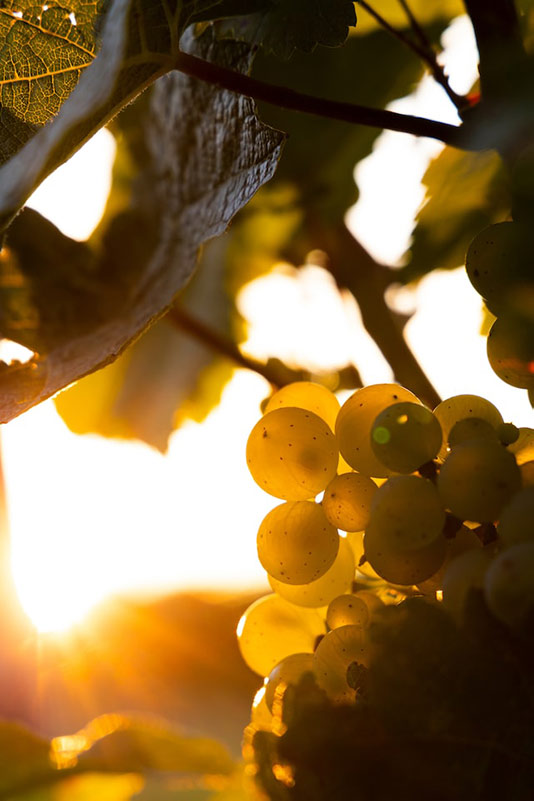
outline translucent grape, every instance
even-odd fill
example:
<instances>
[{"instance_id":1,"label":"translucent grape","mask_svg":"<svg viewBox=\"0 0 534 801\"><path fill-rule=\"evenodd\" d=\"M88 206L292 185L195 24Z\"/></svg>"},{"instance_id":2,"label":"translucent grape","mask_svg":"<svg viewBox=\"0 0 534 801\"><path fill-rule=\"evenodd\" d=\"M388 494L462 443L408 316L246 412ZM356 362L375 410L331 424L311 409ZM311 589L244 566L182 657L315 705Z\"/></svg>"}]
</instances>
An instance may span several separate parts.
<instances>
[{"instance_id":1,"label":"translucent grape","mask_svg":"<svg viewBox=\"0 0 534 801\"><path fill-rule=\"evenodd\" d=\"M496 430L503 422L503 418L494 405L485 399L475 395L464 394L451 397L441 402L434 410L434 414L437 418L441 426L443 434L443 443L438 455L440 459L444 459L448 451L447 445L450 431L455 423L469 417L475 417L487 420Z\"/></svg>"},{"instance_id":2,"label":"translucent grape","mask_svg":"<svg viewBox=\"0 0 534 801\"><path fill-rule=\"evenodd\" d=\"M498 519L501 510L521 485L521 475L513 455L498 442L483 440L474 440L457 445L451 452L442 466L438 479L438 490L446 507L457 517L463 520L472 520L482 522L492 522Z\"/></svg>"},{"instance_id":3,"label":"translucent grape","mask_svg":"<svg viewBox=\"0 0 534 801\"><path fill-rule=\"evenodd\" d=\"M274 508L266 515L259 528L257 536L257 546L259 559L262 565L271 576L281 582L294 585L303 584L314 581L324 574L334 562L339 549L339 536L337 530L328 521L320 505L309 501L289 501Z\"/></svg>"},{"instance_id":4,"label":"translucent grape","mask_svg":"<svg viewBox=\"0 0 534 801\"><path fill-rule=\"evenodd\" d=\"M506 221L489 226L476 236L469 247L466 258L466 270L470 280L477 291L495 307L499 309L508 304L524 284L531 282L531 267L534 242L530 226L515 222Z\"/></svg>"},{"instance_id":5,"label":"translucent grape","mask_svg":"<svg viewBox=\"0 0 534 801\"><path fill-rule=\"evenodd\" d=\"M448 443L451 449L457 445L475 439L484 439L496 441L499 440L498 432L488 421L478 417L468 417L455 423L449 432ZM502 427L503 426L499 426L499 431Z\"/></svg>"},{"instance_id":6,"label":"translucent grape","mask_svg":"<svg viewBox=\"0 0 534 801\"><path fill-rule=\"evenodd\" d=\"M493 553L491 549L485 548L469 550L451 560L448 565L443 578L443 605L451 614L458 623L462 622L466 598L471 588L482 588L486 571L491 561Z\"/></svg>"},{"instance_id":7,"label":"translucent grape","mask_svg":"<svg viewBox=\"0 0 534 801\"><path fill-rule=\"evenodd\" d=\"M393 472L385 467L377 458L373 452L369 435L371 427L375 419L381 411L396 402L407 401L418 403L418 398L408 390L396 384L379 384L368 386L358 390L343 404L338 415L336 423L336 435L340 450L344 458L355 470L367 476L382 477L389 476Z\"/></svg>"},{"instance_id":8,"label":"translucent grape","mask_svg":"<svg viewBox=\"0 0 534 801\"><path fill-rule=\"evenodd\" d=\"M298 606L317 608L326 606L335 596L347 591L351 586L355 572L355 561L354 554L350 546L344 538L339 538L339 549L336 557L330 568L318 579L306 584L288 584L277 580L269 575L268 579L273 591L290 602Z\"/></svg>"},{"instance_id":9,"label":"translucent grape","mask_svg":"<svg viewBox=\"0 0 534 801\"><path fill-rule=\"evenodd\" d=\"M368 647L364 628L360 626L350 625L337 628L327 634L319 643L314 654L314 666L318 684L334 702L350 701L354 699L354 692L347 683L347 669L352 662L357 662L366 666L368 661Z\"/></svg>"},{"instance_id":10,"label":"translucent grape","mask_svg":"<svg viewBox=\"0 0 534 801\"><path fill-rule=\"evenodd\" d=\"M411 473L421 466L435 457L439 451L442 443L442 432L439 422L430 410L420 404L409 402L400 402L387 407L378 415L372 425L370 436L372 450L381 463L392 471L400 473Z\"/></svg>"},{"instance_id":11,"label":"translucent grape","mask_svg":"<svg viewBox=\"0 0 534 801\"><path fill-rule=\"evenodd\" d=\"M470 529L463 524L456 534L452 539L447 539L447 550L445 559L442 565L436 573L426 580L417 584L418 589L425 595L435 595L436 592L443 589L443 580L448 566L453 559L469 550L478 550L482 548L481 542L477 535Z\"/></svg>"},{"instance_id":12,"label":"translucent grape","mask_svg":"<svg viewBox=\"0 0 534 801\"><path fill-rule=\"evenodd\" d=\"M513 628L532 627L534 619L534 542L516 544L505 550L495 558L485 574L484 585L484 594L489 608L498 619Z\"/></svg>"},{"instance_id":13,"label":"translucent grape","mask_svg":"<svg viewBox=\"0 0 534 801\"><path fill-rule=\"evenodd\" d=\"M507 449L515 456L518 466L534 459L534 429L527 427L519 427L519 435L516 441L510 444Z\"/></svg>"},{"instance_id":14,"label":"translucent grape","mask_svg":"<svg viewBox=\"0 0 534 801\"><path fill-rule=\"evenodd\" d=\"M527 486L516 493L502 511L497 529L503 545L507 547L525 542L534 542L534 486Z\"/></svg>"},{"instance_id":15,"label":"translucent grape","mask_svg":"<svg viewBox=\"0 0 534 801\"><path fill-rule=\"evenodd\" d=\"M384 607L384 602L376 593L369 590L360 590L353 594L358 598L362 600L367 606L372 617L376 611Z\"/></svg>"},{"instance_id":16,"label":"translucent grape","mask_svg":"<svg viewBox=\"0 0 534 801\"><path fill-rule=\"evenodd\" d=\"M254 479L262 489L274 496L286 500L305 500L316 496L336 474L339 454L333 433L324 421L313 413L302 409L287 407L268 412L254 427L247 442L247 464Z\"/></svg>"},{"instance_id":17,"label":"translucent grape","mask_svg":"<svg viewBox=\"0 0 534 801\"><path fill-rule=\"evenodd\" d=\"M519 438L520 430L512 423L503 423L497 430L498 437L502 444L506 445L510 445L516 442Z\"/></svg>"},{"instance_id":18,"label":"translucent grape","mask_svg":"<svg viewBox=\"0 0 534 801\"><path fill-rule=\"evenodd\" d=\"M434 484L428 480L417 476L403 476L393 476L378 489L373 498L369 523L366 529L366 536L370 534L390 550L415 551L442 537L445 515L444 507Z\"/></svg>"},{"instance_id":19,"label":"translucent grape","mask_svg":"<svg viewBox=\"0 0 534 801\"><path fill-rule=\"evenodd\" d=\"M371 566L368 561L364 561L360 564L361 561L364 556L364 531L358 532L348 532L346 539L350 545L354 553L355 559L356 569L365 576L369 578L376 579L380 578Z\"/></svg>"},{"instance_id":20,"label":"translucent grape","mask_svg":"<svg viewBox=\"0 0 534 801\"><path fill-rule=\"evenodd\" d=\"M447 553L447 540L441 535L433 540L429 544L414 550L402 551L393 548L383 541L383 530L377 529L367 529L364 539L365 554L370 564L381 578L393 584L400 585L410 585L417 584L429 578L437 572L443 563Z\"/></svg>"},{"instance_id":21,"label":"translucent grape","mask_svg":"<svg viewBox=\"0 0 534 801\"><path fill-rule=\"evenodd\" d=\"M326 422L333 432L335 428L336 418L340 408L339 402L333 393L325 387L315 382L300 381L302 382L294 382L283 387L272 395L265 408L266 413L282 407L296 407L310 411L317 415Z\"/></svg>"},{"instance_id":22,"label":"translucent grape","mask_svg":"<svg viewBox=\"0 0 534 801\"><path fill-rule=\"evenodd\" d=\"M360 531L365 528L369 520L371 503L373 497L378 488L376 484L368 477L358 473L352 472L336 476L326 487L322 502L322 506L326 516L333 525L344 531Z\"/></svg>"},{"instance_id":23,"label":"translucent grape","mask_svg":"<svg viewBox=\"0 0 534 801\"><path fill-rule=\"evenodd\" d=\"M534 323L529 319L504 316L497 319L490 330L487 340L487 353L490 364L495 373L505 382L515 387L528 388L532 385L534 378Z\"/></svg>"},{"instance_id":24,"label":"translucent grape","mask_svg":"<svg viewBox=\"0 0 534 801\"><path fill-rule=\"evenodd\" d=\"M332 629L347 625L356 625L361 627L365 627L369 625L371 615L369 608L363 599L351 594L346 594L335 597L330 603L327 612L327 624Z\"/></svg>"},{"instance_id":25,"label":"translucent grape","mask_svg":"<svg viewBox=\"0 0 534 801\"><path fill-rule=\"evenodd\" d=\"M312 653L296 653L287 657L277 664L270 673L266 685L265 700L268 709L272 711L275 694L281 689L281 685L289 686L297 684L302 676L309 672L314 673L314 658Z\"/></svg>"},{"instance_id":26,"label":"translucent grape","mask_svg":"<svg viewBox=\"0 0 534 801\"><path fill-rule=\"evenodd\" d=\"M529 486L534 486L534 460L531 460L519 465L522 479L522 483L524 487Z\"/></svg>"},{"instance_id":27,"label":"translucent grape","mask_svg":"<svg viewBox=\"0 0 534 801\"><path fill-rule=\"evenodd\" d=\"M325 622L316 610L297 607L274 594L257 599L245 612L237 625L238 644L243 659L252 670L265 678L281 660L293 653L313 653L318 637L326 632Z\"/></svg>"}]
</instances>

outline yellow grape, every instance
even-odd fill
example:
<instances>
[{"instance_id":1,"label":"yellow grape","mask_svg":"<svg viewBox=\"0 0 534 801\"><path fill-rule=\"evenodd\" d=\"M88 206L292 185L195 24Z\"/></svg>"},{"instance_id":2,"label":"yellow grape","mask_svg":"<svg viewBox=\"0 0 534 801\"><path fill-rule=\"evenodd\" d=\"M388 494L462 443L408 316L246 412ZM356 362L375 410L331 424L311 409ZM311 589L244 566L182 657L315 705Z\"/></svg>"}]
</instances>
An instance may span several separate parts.
<instances>
[{"instance_id":1,"label":"yellow grape","mask_svg":"<svg viewBox=\"0 0 534 801\"><path fill-rule=\"evenodd\" d=\"M409 402L398 402L384 409L375 419L370 432L372 449L375 455L383 465L393 471L401 473L412 473L424 464L434 459L440 449L442 442L442 433L440 424L431 411L421 404Z\"/></svg>"},{"instance_id":2,"label":"yellow grape","mask_svg":"<svg viewBox=\"0 0 534 801\"><path fill-rule=\"evenodd\" d=\"M369 610L370 615L373 616L375 612L385 606L384 602L376 593L369 590L360 590L354 593L357 598L362 600L367 606Z\"/></svg>"},{"instance_id":3,"label":"yellow grape","mask_svg":"<svg viewBox=\"0 0 534 801\"><path fill-rule=\"evenodd\" d=\"M304 674L314 672L314 659L312 653L295 653L285 658L273 668L268 677L266 685L265 700L268 709L272 711L275 694L277 695L287 686L297 684Z\"/></svg>"},{"instance_id":4,"label":"yellow grape","mask_svg":"<svg viewBox=\"0 0 534 801\"><path fill-rule=\"evenodd\" d=\"M322 506L326 516L333 525L344 531L360 531L364 529L369 521L371 502L374 495L378 488L376 484L368 477L358 473L350 472L336 476L326 487L322 502Z\"/></svg>"},{"instance_id":5,"label":"yellow grape","mask_svg":"<svg viewBox=\"0 0 534 801\"><path fill-rule=\"evenodd\" d=\"M512 628L520 630L524 626L531 628L534 612L534 542L530 541L515 545L505 550L494 559L486 571L484 579L484 594L489 608L498 619Z\"/></svg>"},{"instance_id":6,"label":"yellow grape","mask_svg":"<svg viewBox=\"0 0 534 801\"><path fill-rule=\"evenodd\" d=\"M463 520L472 520L482 522L492 522L497 520L502 509L521 485L521 475L513 454L497 441L481 440L472 440L456 446L447 457L440 471L438 479L438 490L445 506L457 517Z\"/></svg>"},{"instance_id":7,"label":"yellow grape","mask_svg":"<svg viewBox=\"0 0 534 801\"><path fill-rule=\"evenodd\" d=\"M484 577L492 559L492 550L488 548L480 548L466 551L450 561L445 571L443 579L443 605L451 614L458 624L462 623L465 603L468 593L471 588L483 589Z\"/></svg>"},{"instance_id":8,"label":"yellow grape","mask_svg":"<svg viewBox=\"0 0 534 801\"><path fill-rule=\"evenodd\" d=\"M273 591L293 604L300 606L318 608L327 606L332 598L350 589L355 573L355 562L353 550L344 538L339 538L339 548L338 553L333 563L326 573L316 580L306 584L288 584L277 580L270 575L267 577Z\"/></svg>"},{"instance_id":9,"label":"yellow grape","mask_svg":"<svg viewBox=\"0 0 534 801\"><path fill-rule=\"evenodd\" d=\"M445 573L451 561L458 556L463 553L470 550L480 550L482 546L480 540L476 534L463 524L452 539L447 539L447 551L445 559L442 565L436 573L424 581L416 583L418 588L424 595L429 595L434 596L436 592L443 589L443 582Z\"/></svg>"},{"instance_id":10,"label":"yellow grape","mask_svg":"<svg viewBox=\"0 0 534 801\"><path fill-rule=\"evenodd\" d=\"M368 647L365 629L361 626L349 625L334 629L321 639L314 653L314 664L317 683L334 702L351 702L354 698L354 692L347 683L347 669L351 663L357 662L367 667L368 657Z\"/></svg>"},{"instance_id":11,"label":"yellow grape","mask_svg":"<svg viewBox=\"0 0 534 801\"><path fill-rule=\"evenodd\" d=\"M534 486L534 460L531 460L520 464L520 470L522 479L522 483L524 487L529 486Z\"/></svg>"},{"instance_id":12,"label":"yellow grape","mask_svg":"<svg viewBox=\"0 0 534 801\"><path fill-rule=\"evenodd\" d=\"M350 545L354 553L355 559L356 569L365 576L372 579L378 579L380 578L371 566L368 561L365 561L360 564L361 559L364 557L364 534L363 530L358 532L348 532L346 539Z\"/></svg>"},{"instance_id":13,"label":"yellow grape","mask_svg":"<svg viewBox=\"0 0 534 801\"><path fill-rule=\"evenodd\" d=\"M494 405L485 399L476 395L462 394L443 400L434 410L434 414L440 423L443 434L443 442L438 456L442 461L447 455L449 434L453 426L459 421L469 417L476 417L487 421L497 430L503 422L503 418Z\"/></svg>"},{"instance_id":14,"label":"yellow grape","mask_svg":"<svg viewBox=\"0 0 534 801\"><path fill-rule=\"evenodd\" d=\"M257 545L259 560L267 572L280 582L293 585L302 585L320 578L334 562L339 549L339 536L337 530L328 521L320 505L310 501L289 501L276 507L268 513L260 525L257 537Z\"/></svg>"},{"instance_id":15,"label":"yellow grape","mask_svg":"<svg viewBox=\"0 0 534 801\"><path fill-rule=\"evenodd\" d=\"M379 384L368 386L358 390L344 403L339 412L336 423L336 436L342 456L357 471L367 476L378 477L383 477L391 475L392 471L387 468L377 459L371 447L370 432L373 423L377 416L386 408L396 402L407 401L418 403L418 398L408 390L396 384Z\"/></svg>"},{"instance_id":16,"label":"yellow grape","mask_svg":"<svg viewBox=\"0 0 534 801\"><path fill-rule=\"evenodd\" d=\"M265 678L281 660L293 653L313 653L318 636L325 634L326 629L324 620L316 610L297 607L274 594L270 594L259 599L249 606L239 621L237 628L238 645L243 659L252 670Z\"/></svg>"},{"instance_id":17,"label":"yellow grape","mask_svg":"<svg viewBox=\"0 0 534 801\"><path fill-rule=\"evenodd\" d=\"M522 465L529 461L534 460L534 429L526 427L519 427L519 435L516 441L508 446L507 450L514 454L518 465Z\"/></svg>"},{"instance_id":18,"label":"yellow grape","mask_svg":"<svg viewBox=\"0 0 534 801\"><path fill-rule=\"evenodd\" d=\"M370 620L370 611L368 606L363 599L353 594L345 594L338 596L331 601L328 607L326 620L329 627L332 629L347 625L355 625L363 627L368 627Z\"/></svg>"},{"instance_id":19,"label":"yellow grape","mask_svg":"<svg viewBox=\"0 0 534 801\"><path fill-rule=\"evenodd\" d=\"M444 536L439 536L426 545L417 549L401 551L393 548L384 539L382 530L376 528L366 531L364 539L365 555L371 565L379 576L388 582L398 585L410 585L417 584L429 578L437 572L443 563L447 550L447 542Z\"/></svg>"},{"instance_id":20,"label":"yellow grape","mask_svg":"<svg viewBox=\"0 0 534 801\"><path fill-rule=\"evenodd\" d=\"M282 407L295 407L311 411L325 421L333 431L335 427L336 418L340 408L339 402L333 393L321 384L307 381L300 381L286 385L272 395L265 408L266 413Z\"/></svg>"},{"instance_id":21,"label":"yellow grape","mask_svg":"<svg viewBox=\"0 0 534 801\"><path fill-rule=\"evenodd\" d=\"M284 500L304 500L314 497L325 488L329 481L336 475L339 455L333 432L324 421L313 413L302 409L287 407L268 412L254 427L248 439L246 455L248 467L256 483L269 494Z\"/></svg>"},{"instance_id":22,"label":"yellow grape","mask_svg":"<svg viewBox=\"0 0 534 801\"><path fill-rule=\"evenodd\" d=\"M519 544L523 542L534 542L534 487L526 486L517 492L501 512L497 530L503 545L507 547Z\"/></svg>"},{"instance_id":23,"label":"yellow grape","mask_svg":"<svg viewBox=\"0 0 534 801\"><path fill-rule=\"evenodd\" d=\"M512 386L520 388L529 388L533 385L534 373L534 325L529 318L522 318L512 315L497 318L491 328L487 338L487 354L490 365L499 378Z\"/></svg>"}]
</instances>

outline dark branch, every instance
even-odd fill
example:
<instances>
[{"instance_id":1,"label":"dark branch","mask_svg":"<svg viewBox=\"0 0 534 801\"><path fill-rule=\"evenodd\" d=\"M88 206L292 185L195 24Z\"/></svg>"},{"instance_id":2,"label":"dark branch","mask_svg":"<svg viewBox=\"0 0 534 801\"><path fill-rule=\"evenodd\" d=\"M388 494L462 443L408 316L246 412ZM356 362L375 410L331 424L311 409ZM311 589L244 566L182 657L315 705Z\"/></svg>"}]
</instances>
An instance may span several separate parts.
<instances>
[{"instance_id":1,"label":"dark branch","mask_svg":"<svg viewBox=\"0 0 534 801\"><path fill-rule=\"evenodd\" d=\"M358 4L363 8L389 33L414 52L428 67L437 83L441 85L457 109L464 108L467 104L466 98L455 93L452 89L442 67L437 61L435 52L415 19L406 3L400 0L402 5L406 12L416 34L420 40L420 44L416 43L401 30L395 28L389 23L364 0L358 0Z\"/></svg>"},{"instance_id":2,"label":"dark branch","mask_svg":"<svg viewBox=\"0 0 534 801\"><path fill-rule=\"evenodd\" d=\"M272 85L223 67L219 66L185 53L179 53L174 64L175 69L204 81L276 106L296 111L344 121L349 123L390 130L436 139L450 145L471 150L470 136L466 136L462 127L410 115L401 114L390 111L321 98L297 92L286 87Z\"/></svg>"}]
</instances>

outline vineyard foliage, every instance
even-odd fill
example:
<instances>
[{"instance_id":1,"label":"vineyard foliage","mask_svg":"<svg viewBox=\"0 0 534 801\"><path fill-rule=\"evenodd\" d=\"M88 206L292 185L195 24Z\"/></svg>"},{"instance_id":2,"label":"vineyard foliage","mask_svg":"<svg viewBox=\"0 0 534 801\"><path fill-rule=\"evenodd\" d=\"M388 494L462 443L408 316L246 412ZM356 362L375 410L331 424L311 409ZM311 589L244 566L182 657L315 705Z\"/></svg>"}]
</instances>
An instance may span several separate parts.
<instances>
[{"instance_id":1,"label":"vineyard foliage","mask_svg":"<svg viewBox=\"0 0 534 801\"><path fill-rule=\"evenodd\" d=\"M433 270L462 266L469 243L486 227L509 217L529 223L534 208L533 97L534 8L530 0L442 0L384 0L374 3L333 0L57 0L41 5L25 0L3 0L0 9L0 333L33 353L27 362L0 363L0 422L7 422L58 392L56 406L72 431L140 439L164 452L173 431L187 416L201 420L217 402L232 370L228 354L238 363L247 328L236 307L238 290L282 261L299 268L312 253L331 273L338 288L354 295L365 325L391 366L396 381L433 409L440 400L402 338L403 317L392 312L384 299L388 286L415 281ZM287 694L283 737L260 736L254 744L259 779L273 801L355 798L350 778L357 743L362 799L393 797L400 781L408 796L442 799L530 798L532 782L532 709L532 662L524 641L491 616L479 592L472 591L461 631L438 607L415 598L388 610L375 630L376 656L366 695L371 704L348 712L302 682ZM162 722L111 714L50 743L7 721L0 728L0 800L58 801L62 799L240 801L252 793L239 765L217 741L187 738ZM423 176L426 194L401 268L378 264L345 228L345 212L359 197L353 167L369 154L384 127L441 140L444 145ZM40 183L106 124L118 143L112 186L103 218L88 242L74 241L25 203ZM467 12L473 24L480 56L480 80L465 97L452 91L438 58L443 33L455 17ZM382 112L388 104L412 92L426 72L440 83L458 112L457 126ZM531 390L532 340L520 343L520 368L502 367L501 344L492 358L504 376L521 374L515 385ZM274 353L266 365L252 364L276 388L310 376L277 360ZM295 791L273 778L277 763L290 762L300 777ZM360 386L357 368L345 364L330 381L340 388ZM532 326L531 294L520 305ZM309 503L307 493L293 503L300 509Z\"/></svg>"}]
</instances>

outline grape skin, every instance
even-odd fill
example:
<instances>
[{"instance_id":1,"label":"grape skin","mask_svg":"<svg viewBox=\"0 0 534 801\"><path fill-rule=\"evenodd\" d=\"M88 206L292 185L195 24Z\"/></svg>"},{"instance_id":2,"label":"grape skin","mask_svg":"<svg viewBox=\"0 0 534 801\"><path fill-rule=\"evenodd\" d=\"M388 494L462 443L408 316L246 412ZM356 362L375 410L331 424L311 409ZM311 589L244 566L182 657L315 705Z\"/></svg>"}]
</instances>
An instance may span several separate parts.
<instances>
[{"instance_id":1,"label":"grape skin","mask_svg":"<svg viewBox=\"0 0 534 801\"><path fill-rule=\"evenodd\" d=\"M412 473L422 465L434 459L440 449L442 442L442 433L440 424L431 411L422 405L409 402L394 403L382 411L376 418L372 426L370 436L372 450L381 463L391 470L400 473Z\"/></svg>"},{"instance_id":2,"label":"grape skin","mask_svg":"<svg viewBox=\"0 0 534 801\"><path fill-rule=\"evenodd\" d=\"M304 674L314 672L314 658L312 653L296 653L288 656L275 666L268 676L265 688L265 699L267 707L271 712L273 708L273 702L281 685L289 686L297 684Z\"/></svg>"},{"instance_id":3,"label":"grape skin","mask_svg":"<svg viewBox=\"0 0 534 801\"><path fill-rule=\"evenodd\" d=\"M313 382L302 381L294 382L283 387L272 395L265 408L265 413L284 407L295 407L311 411L325 421L333 432L336 418L340 408L339 402L333 393L323 385Z\"/></svg>"},{"instance_id":4,"label":"grape skin","mask_svg":"<svg viewBox=\"0 0 534 801\"><path fill-rule=\"evenodd\" d=\"M368 524L372 499L378 487L369 477L353 472L337 475L326 487L322 502L322 506L326 516L332 524L343 531L362 531Z\"/></svg>"},{"instance_id":5,"label":"grape skin","mask_svg":"<svg viewBox=\"0 0 534 801\"><path fill-rule=\"evenodd\" d=\"M348 464L362 474L372 477L387 477L393 472L384 466L377 458L372 450L369 433L372 423L382 410L398 401L408 401L416 403L420 403L419 399L408 390L396 384L378 384L368 386L358 390L343 404L338 415L336 423L336 436L341 454Z\"/></svg>"},{"instance_id":6,"label":"grape skin","mask_svg":"<svg viewBox=\"0 0 534 801\"><path fill-rule=\"evenodd\" d=\"M485 574L484 585L485 598L489 608L497 618L512 628L519 629L526 625L532 626L534 619L534 541L515 545L505 550L495 558Z\"/></svg>"},{"instance_id":7,"label":"grape skin","mask_svg":"<svg viewBox=\"0 0 534 801\"><path fill-rule=\"evenodd\" d=\"M441 535L427 545L416 550L408 551L401 551L391 548L383 539L381 530L367 529L364 538L365 555L370 564L379 576L392 584L404 586L417 584L429 578L437 572L443 563L447 553L447 540Z\"/></svg>"},{"instance_id":8,"label":"grape skin","mask_svg":"<svg viewBox=\"0 0 534 801\"><path fill-rule=\"evenodd\" d=\"M504 422L500 413L492 403L476 395L464 394L444 399L434 410L434 414L437 418L441 426L443 434L443 443L437 457L441 460L446 458L448 450L447 445L451 429L455 423L469 417L476 417L486 420L496 429Z\"/></svg>"},{"instance_id":9,"label":"grape skin","mask_svg":"<svg viewBox=\"0 0 534 801\"><path fill-rule=\"evenodd\" d=\"M337 530L328 521L320 505L310 501L289 501L274 508L266 515L259 528L257 538L257 545L259 560L266 571L274 578L281 582L294 585L305 584L321 577L333 564L339 549L339 536Z\"/></svg>"},{"instance_id":10,"label":"grape skin","mask_svg":"<svg viewBox=\"0 0 534 801\"><path fill-rule=\"evenodd\" d=\"M268 574L268 579L273 591L290 602L298 606L314 608L325 607L335 596L345 592L351 587L355 572L355 560L353 551L345 538L339 538L339 548L338 553L331 567L317 580L304 584L288 584L277 580Z\"/></svg>"},{"instance_id":11,"label":"grape skin","mask_svg":"<svg viewBox=\"0 0 534 801\"><path fill-rule=\"evenodd\" d=\"M493 370L501 380L515 387L527 389L533 385L534 379L534 324L529 319L504 316L498 318L494 323L488 335L487 342L487 351L488 359Z\"/></svg>"},{"instance_id":12,"label":"grape skin","mask_svg":"<svg viewBox=\"0 0 534 801\"><path fill-rule=\"evenodd\" d=\"M507 547L526 542L534 542L534 486L527 486L516 493L502 511L497 530L503 545Z\"/></svg>"},{"instance_id":13,"label":"grape skin","mask_svg":"<svg viewBox=\"0 0 534 801\"><path fill-rule=\"evenodd\" d=\"M268 676L277 663L292 653L313 653L318 637L326 632L325 621L316 610L297 607L274 594L270 594L259 599L249 606L239 621L237 628L238 643L241 654L247 665L255 672L264 677Z\"/></svg>"},{"instance_id":14,"label":"grape skin","mask_svg":"<svg viewBox=\"0 0 534 801\"><path fill-rule=\"evenodd\" d=\"M484 582L484 576L492 560L493 550L488 547L466 551L450 561L443 577L443 604L459 625L462 623L466 598L471 588L482 589Z\"/></svg>"},{"instance_id":15,"label":"grape skin","mask_svg":"<svg viewBox=\"0 0 534 801\"><path fill-rule=\"evenodd\" d=\"M347 670L352 661L368 666L368 646L365 631L362 626L348 625L334 629L321 639L314 653L314 667L318 684L334 702L340 703L354 699L354 692L347 683Z\"/></svg>"},{"instance_id":16,"label":"grape skin","mask_svg":"<svg viewBox=\"0 0 534 801\"><path fill-rule=\"evenodd\" d=\"M482 522L492 522L498 519L501 510L521 485L521 475L513 455L498 442L483 440L472 440L456 446L451 452L442 466L438 479L438 489L445 505L455 516L463 520L472 520Z\"/></svg>"},{"instance_id":17,"label":"grape skin","mask_svg":"<svg viewBox=\"0 0 534 801\"><path fill-rule=\"evenodd\" d=\"M370 611L368 606L362 598L352 594L339 595L331 601L328 607L326 621L331 630L346 625L354 625L366 627L370 624Z\"/></svg>"},{"instance_id":18,"label":"grape skin","mask_svg":"<svg viewBox=\"0 0 534 801\"><path fill-rule=\"evenodd\" d=\"M336 475L339 457L338 450L333 433L324 421L312 412L292 407L284 407L268 413L254 426L248 440L246 453L247 465L256 483L269 494L284 500L304 500L314 497L323 490L332 478Z\"/></svg>"}]
</instances>

